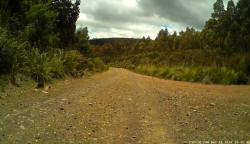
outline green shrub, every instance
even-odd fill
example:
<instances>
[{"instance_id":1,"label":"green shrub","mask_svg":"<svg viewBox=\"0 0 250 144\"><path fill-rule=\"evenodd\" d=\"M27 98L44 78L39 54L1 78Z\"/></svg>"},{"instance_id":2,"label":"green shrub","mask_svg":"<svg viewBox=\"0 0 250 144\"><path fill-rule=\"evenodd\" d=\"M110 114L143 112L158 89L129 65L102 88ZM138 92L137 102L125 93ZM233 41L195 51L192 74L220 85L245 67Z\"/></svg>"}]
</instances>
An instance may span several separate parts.
<instances>
[{"instance_id":1,"label":"green shrub","mask_svg":"<svg viewBox=\"0 0 250 144\"><path fill-rule=\"evenodd\" d=\"M86 58L84 58L82 54L79 52L75 50L71 50L73 51L66 51L64 57L64 70L66 74L76 77L80 77L84 75L84 70L88 69L87 68L87 62Z\"/></svg>"},{"instance_id":2,"label":"green shrub","mask_svg":"<svg viewBox=\"0 0 250 144\"><path fill-rule=\"evenodd\" d=\"M244 73L245 71L245 75L246 73L249 77L250 75L250 54L246 54L248 55L243 56L240 61L238 68L242 70Z\"/></svg>"},{"instance_id":3,"label":"green shrub","mask_svg":"<svg viewBox=\"0 0 250 144\"><path fill-rule=\"evenodd\" d=\"M174 67L167 67L165 66L161 67L157 67L153 65L139 65L135 70L136 72L152 76L155 76L164 78L168 79L185 81L196 82L202 82L208 84L213 84L211 83L218 84L247 84L248 80L247 76L242 72L236 72L235 70L229 69L225 67Z\"/></svg>"},{"instance_id":4,"label":"green shrub","mask_svg":"<svg viewBox=\"0 0 250 144\"><path fill-rule=\"evenodd\" d=\"M125 60L119 60L109 63L110 66L118 68L124 68L132 70L134 70L136 67L132 62L128 60L129 61Z\"/></svg>"},{"instance_id":5,"label":"green shrub","mask_svg":"<svg viewBox=\"0 0 250 144\"><path fill-rule=\"evenodd\" d=\"M64 58L64 54L63 50L57 49L56 49L52 51L51 50L50 55L51 58L50 65L52 69L51 68L52 77L57 79L64 78L66 74L64 68L64 64L65 60Z\"/></svg>"},{"instance_id":6,"label":"green shrub","mask_svg":"<svg viewBox=\"0 0 250 144\"><path fill-rule=\"evenodd\" d=\"M137 72L152 76L160 76L161 75L160 68L159 70L156 66L152 65L138 65L140 66L136 67L135 71L137 71Z\"/></svg>"},{"instance_id":7,"label":"green shrub","mask_svg":"<svg viewBox=\"0 0 250 144\"><path fill-rule=\"evenodd\" d=\"M167 76L168 76L170 72L168 68L163 68L160 73L159 73L162 78L167 78Z\"/></svg>"},{"instance_id":8,"label":"green shrub","mask_svg":"<svg viewBox=\"0 0 250 144\"><path fill-rule=\"evenodd\" d=\"M95 69L95 64L94 63L90 58L87 62L87 66L89 71L94 71Z\"/></svg>"},{"instance_id":9,"label":"green shrub","mask_svg":"<svg viewBox=\"0 0 250 144\"><path fill-rule=\"evenodd\" d=\"M192 82L195 81L195 76L197 73L196 74L196 69L190 69L192 68L188 69L190 68L185 68L182 75L181 80L184 81L188 81Z\"/></svg>"},{"instance_id":10,"label":"green shrub","mask_svg":"<svg viewBox=\"0 0 250 144\"><path fill-rule=\"evenodd\" d=\"M20 42L10 37L7 33L7 31L1 28L0 29L0 65L1 69L0 70L0 74L10 74L11 83L16 84L15 76L16 78L17 73L22 71L22 67L24 66L26 54L26 48L29 46L27 42Z\"/></svg>"},{"instance_id":11,"label":"green shrub","mask_svg":"<svg viewBox=\"0 0 250 144\"><path fill-rule=\"evenodd\" d=\"M43 84L51 80L53 76L53 68L51 64L51 58L48 53L44 52L43 53L39 53L38 49L32 49L29 56L27 60L27 73L29 73L34 80L38 82L39 85L45 85Z\"/></svg>"},{"instance_id":12,"label":"green shrub","mask_svg":"<svg viewBox=\"0 0 250 144\"><path fill-rule=\"evenodd\" d=\"M95 58L94 57L93 62L95 69L95 71L99 72L107 70L108 68L103 61L99 58Z\"/></svg>"},{"instance_id":13,"label":"green shrub","mask_svg":"<svg viewBox=\"0 0 250 144\"><path fill-rule=\"evenodd\" d=\"M53 49L47 52L44 52L40 53L38 49L32 49L28 57L27 56L26 73L28 74L34 79L38 82L38 85L43 85L47 82L48 82L54 78L58 78L57 79L65 77L65 75L68 75L76 77L80 77L84 75L87 69L97 71L102 71L107 69L107 68L103 61L99 59L92 59L86 60L81 53L75 50L68 51L64 51L59 49Z\"/></svg>"},{"instance_id":14,"label":"green shrub","mask_svg":"<svg viewBox=\"0 0 250 144\"><path fill-rule=\"evenodd\" d=\"M4 80L1 76L0 78L0 92L3 92L6 84L6 80L5 82Z\"/></svg>"},{"instance_id":15,"label":"green shrub","mask_svg":"<svg viewBox=\"0 0 250 144\"><path fill-rule=\"evenodd\" d=\"M27 68L26 72L40 84L44 84L44 83L48 82L54 78L58 78L57 79L65 77L65 75L68 75L76 77L80 77L84 75L84 70L86 70L87 69L86 60L79 52L74 50L70 51L65 51L58 49L54 49L47 52L43 52L41 53L36 49L32 49L28 58L27 59Z\"/></svg>"},{"instance_id":16,"label":"green shrub","mask_svg":"<svg viewBox=\"0 0 250 144\"><path fill-rule=\"evenodd\" d=\"M240 84L250 84L249 82L250 82L249 80L250 80L250 78L248 78L246 74L242 72L239 72L238 75L237 82L235 83Z\"/></svg>"}]
</instances>

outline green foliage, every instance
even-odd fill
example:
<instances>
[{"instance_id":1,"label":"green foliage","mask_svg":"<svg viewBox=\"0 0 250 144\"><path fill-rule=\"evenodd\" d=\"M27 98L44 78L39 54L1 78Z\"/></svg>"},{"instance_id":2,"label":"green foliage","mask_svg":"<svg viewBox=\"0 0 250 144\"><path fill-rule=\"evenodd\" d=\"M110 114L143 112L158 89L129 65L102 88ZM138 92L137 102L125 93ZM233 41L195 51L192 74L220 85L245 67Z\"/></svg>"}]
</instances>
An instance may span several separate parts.
<instances>
[{"instance_id":1,"label":"green foliage","mask_svg":"<svg viewBox=\"0 0 250 144\"><path fill-rule=\"evenodd\" d=\"M108 70L108 66L106 66L104 62L99 58L94 58L93 61L94 67L94 71L98 72L102 72L103 71Z\"/></svg>"},{"instance_id":2,"label":"green foliage","mask_svg":"<svg viewBox=\"0 0 250 144\"><path fill-rule=\"evenodd\" d=\"M64 65L66 61L66 59L64 57L64 51L59 49L53 49L53 50L49 52L49 54L51 58L50 62L50 66L52 67L51 71L53 78L60 79L60 78L64 78L66 74L65 70L65 66Z\"/></svg>"},{"instance_id":3,"label":"green foliage","mask_svg":"<svg viewBox=\"0 0 250 144\"><path fill-rule=\"evenodd\" d=\"M43 85L43 84L52 80L53 75L52 70L53 72L53 68L51 64L51 58L47 52L41 53L40 54L38 49L32 49L29 55L29 58L27 58L27 73L38 82L38 83Z\"/></svg>"},{"instance_id":4,"label":"green foliage","mask_svg":"<svg viewBox=\"0 0 250 144\"><path fill-rule=\"evenodd\" d=\"M0 92L4 92L4 90L7 84L8 84L8 80L6 80L6 75L2 75L1 77L0 75Z\"/></svg>"},{"instance_id":5,"label":"green foliage","mask_svg":"<svg viewBox=\"0 0 250 144\"><path fill-rule=\"evenodd\" d=\"M80 0L77 0L74 2L70 0L8 0L0 2L0 26L8 27L11 32L17 34L21 31L23 34L22 39L27 40L31 43L32 47L36 47L40 49L45 50L49 47L53 47L68 48L72 49L75 30L76 30L76 22L78 18L80 10L79 11Z\"/></svg>"},{"instance_id":6,"label":"green foliage","mask_svg":"<svg viewBox=\"0 0 250 144\"><path fill-rule=\"evenodd\" d=\"M17 73L22 71L22 67L24 64L25 54L25 48L29 46L28 45L26 42L20 42L8 36L7 31L1 28L0 29L0 65L1 69L0 70L0 74L5 74L10 73L11 79L11 81L14 85L16 82L15 77Z\"/></svg>"},{"instance_id":7,"label":"green foliage","mask_svg":"<svg viewBox=\"0 0 250 144\"><path fill-rule=\"evenodd\" d=\"M66 77L65 76L65 75L69 75L75 77L82 77L87 69L88 70L95 72L100 72L108 69L102 60L98 58L92 59L87 59L79 52L75 50L68 51L64 51L59 49L55 49L47 52L43 52L41 53L36 49L32 49L29 56L27 60L27 69L26 73L27 73L33 77L38 83L43 84L50 81L54 78L58 78L57 79Z\"/></svg>"},{"instance_id":8,"label":"green foliage","mask_svg":"<svg viewBox=\"0 0 250 144\"><path fill-rule=\"evenodd\" d=\"M24 18L25 14L25 10L26 10L28 6L26 2L28 1L26 0L1 0L0 3L0 25L7 27L13 32L16 32L22 28L23 28L25 21L23 18Z\"/></svg>"},{"instance_id":9,"label":"green foliage","mask_svg":"<svg viewBox=\"0 0 250 144\"><path fill-rule=\"evenodd\" d=\"M223 0L217 0L215 4L214 5L214 13L213 13L211 18L207 21L205 27L202 32L206 34L205 39L213 40L208 43L206 41L203 42L211 47L218 48L225 53L227 53L231 54L235 52L249 52L250 40L250 32L249 34L250 24L249 17L250 1L246 0L240 0L235 7L233 0L229 0L228 3L227 8L225 11L224 8ZM212 35L206 35L208 32Z\"/></svg>"},{"instance_id":10,"label":"green foliage","mask_svg":"<svg viewBox=\"0 0 250 144\"><path fill-rule=\"evenodd\" d=\"M83 28L78 29L76 33L75 34L75 48L81 52L81 53L87 57L92 57L93 55L93 51L91 46L90 45L89 40L88 31L87 27Z\"/></svg>"},{"instance_id":11,"label":"green foliage","mask_svg":"<svg viewBox=\"0 0 250 144\"><path fill-rule=\"evenodd\" d=\"M24 33L24 35L26 38L32 45L33 46L40 48L41 50L45 50L49 48L50 47L57 47L59 42L59 36L57 32L55 31L56 25L56 21L57 13L51 10L50 11L50 6L47 4L35 4L37 5L32 5L30 9L26 14L26 18L28 23L29 23L26 27Z\"/></svg>"},{"instance_id":12,"label":"green foliage","mask_svg":"<svg viewBox=\"0 0 250 144\"><path fill-rule=\"evenodd\" d=\"M86 70L87 68L86 62L86 58L84 58L82 54L81 54L77 51L75 50L71 50L73 51L66 51L64 55L64 60L65 58L64 65L64 69L66 74L76 77L83 76L85 68Z\"/></svg>"},{"instance_id":13,"label":"green foliage","mask_svg":"<svg viewBox=\"0 0 250 144\"><path fill-rule=\"evenodd\" d=\"M247 84L247 77L241 72L237 72L233 70L229 69L225 67L220 68L218 67L167 67L157 67L153 65L139 65L135 70L136 72L152 76L155 76L168 79L184 81L197 82L202 82L210 84L212 83L219 84Z\"/></svg>"},{"instance_id":14,"label":"green foliage","mask_svg":"<svg viewBox=\"0 0 250 144\"><path fill-rule=\"evenodd\" d=\"M228 20L232 21L234 18L236 14L236 8L234 3L233 0L229 0L227 6L226 17L227 15Z\"/></svg>"},{"instance_id":15,"label":"green foliage","mask_svg":"<svg viewBox=\"0 0 250 144\"><path fill-rule=\"evenodd\" d=\"M72 0L52 0L51 5L52 9L57 13L58 13L57 21L56 26L57 24L57 31L59 32L60 40L61 40L60 47L63 48L71 48L71 49L73 48L69 46L72 45L73 40L75 31L76 29L76 22L79 16L80 12L79 5L80 7L80 0L76 0L74 4Z\"/></svg>"},{"instance_id":16,"label":"green foliage","mask_svg":"<svg viewBox=\"0 0 250 144\"><path fill-rule=\"evenodd\" d=\"M214 12L212 15L213 18L218 19L221 17L222 17L222 16L224 12L224 7L223 0L217 0L214 4L213 6Z\"/></svg>"},{"instance_id":17,"label":"green foliage","mask_svg":"<svg viewBox=\"0 0 250 144\"><path fill-rule=\"evenodd\" d=\"M108 64L110 65L110 66L119 68L134 69L135 67L134 63L133 65L131 61L127 60L123 60L121 61L114 61Z\"/></svg>"},{"instance_id":18,"label":"green foliage","mask_svg":"<svg viewBox=\"0 0 250 144\"><path fill-rule=\"evenodd\" d=\"M73 1L69 0L7 0L3 1L1 0L0 3L0 69L0 90L6 84L1 82L10 81L14 84L16 84L16 75L24 75L33 78L41 86L53 79L58 79L63 78L67 75L76 77L83 76L87 70L91 70L94 72L106 70L107 68L102 60L93 58L94 56L93 52L88 40L89 40L88 32L87 28L79 29L76 33L76 22L78 18L80 10L79 11L80 0ZM59 47L66 49L72 49L68 51L59 49ZM8 80L3 80L3 76L9 77Z\"/></svg>"},{"instance_id":19,"label":"green foliage","mask_svg":"<svg viewBox=\"0 0 250 144\"><path fill-rule=\"evenodd\" d=\"M241 56L240 60L239 65L238 64L236 68L239 69L241 69L246 75L250 76L250 54L246 54L248 55Z\"/></svg>"},{"instance_id":20,"label":"green foliage","mask_svg":"<svg viewBox=\"0 0 250 144\"><path fill-rule=\"evenodd\" d=\"M157 36L156 40L161 41L167 41L168 39L169 34L168 29L162 30L164 29L160 30L160 31Z\"/></svg>"}]
</instances>

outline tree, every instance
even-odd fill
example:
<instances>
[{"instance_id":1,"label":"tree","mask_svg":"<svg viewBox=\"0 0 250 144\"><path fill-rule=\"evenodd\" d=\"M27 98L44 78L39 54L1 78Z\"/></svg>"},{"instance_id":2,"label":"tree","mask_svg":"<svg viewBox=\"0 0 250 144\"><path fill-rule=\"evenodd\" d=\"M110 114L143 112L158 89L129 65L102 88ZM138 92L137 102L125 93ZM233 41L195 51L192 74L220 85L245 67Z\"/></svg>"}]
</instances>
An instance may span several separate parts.
<instances>
[{"instance_id":1,"label":"tree","mask_svg":"<svg viewBox=\"0 0 250 144\"><path fill-rule=\"evenodd\" d=\"M76 33L75 34L75 40L74 42L77 49L78 50L84 55L90 57L94 56L93 55L93 51L90 45L89 40L88 31L87 27L83 28L78 29Z\"/></svg>"},{"instance_id":2,"label":"tree","mask_svg":"<svg viewBox=\"0 0 250 144\"><path fill-rule=\"evenodd\" d=\"M80 11L79 7L80 3L80 0L76 0L75 4L74 2L73 4L72 0L52 0L52 1L51 5L53 10L54 10L58 13L57 22L57 31L59 32L60 36L61 43L60 47L63 48L68 48L72 43L74 35L74 33L76 29L76 22L79 16Z\"/></svg>"},{"instance_id":3,"label":"tree","mask_svg":"<svg viewBox=\"0 0 250 144\"><path fill-rule=\"evenodd\" d=\"M214 13L212 13L212 17L217 20L222 16L223 16L225 9L224 11L224 7L223 0L218 0L214 3L213 7L214 11Z\"/></svg>"},{"instance_id":4,"label":"tree","mask_svg":"<svg viewBox=\"0 0 250 144\"><path fill-rule=\"evenodd\" d=\"M236 13L236 17L238 22L240 26L239 28L240 30L239 34L239 38L241 41L241 49L244 51L250 51L250 19L250 1L248 0L240 0L237 5L236 8L237 9Z\"/></svg>"},{"instance_id":5,"label":"tree","mask_svg":"<svg viewBox=\"0 0 250 144\"><path fill-rule=\"evenodd\" d=\"M234 3L233 0L232 0L228 1L228 2L226 14L227 18L232 22L233 18L234 19L236 12L236 8Z\"/></svg>"},{"instance_id":6,"label":"tree","mask_svg":"<svg viewBox=\"0 0 250 144\"><path fill-rule=\"evenodd\" d=\"M172 36L173 38L173 43L172 50L174 50L178 49L178 39L177 32L175 31Z\"/></svg>"},{"instance_id":7,"label":"tree","mask_svg":"<svg viewBox=\"0 0 250 144\"><path fill-rule=\"evenodd\" d=\"M164 29L161 29L156 38L157 41L167 41L169 34L168 29L162 30Z\"/></svg>"},{"instance_id":8,"label":"tree","mask_svg":"<svg viewBox=\"0 0 250 144\"><path fill-rule=\"evenodd\" d=\"M38 48L42 51L46 50L51 47L55 48L56 47L58 46L59 40L58 33L55 31L56 27L56 22L57 14L55 11L51 10L49 5L47 4L34 4L36 5L32 5L26 16L28 24L25 29L24 35L31 44L34 47Z\"/></svg>"},{"instance_id":9,"label":"tree","mask_svg":"<svg viewBox=\"0 0 250 144\"><path fill-rule=\"evenodd\" d=\"M211 18L207 21L205 26L202 32L202 35L205 36L210 36L204 39L209 39L209 45L206 45L206 47L212 48L216 48L223 49L224 45L224 40L227 34L227 28L228 28L226 20L224 7L223 0L218 0L214 3L213 7L214 11L212 14Z\"/></svg>"},{"instance_id":10,"label":"tree","mask_svg":"<svg viewBox=\"0 0 250 144\"><path fill-rule=\"evenodd\" d=\"M1 0L0 3L0 24L6 26L13 32L15 32L24 27L25 22L24 21L25 13L27 9L27 5L26 0Z\"/></svg>"}]
</instances>

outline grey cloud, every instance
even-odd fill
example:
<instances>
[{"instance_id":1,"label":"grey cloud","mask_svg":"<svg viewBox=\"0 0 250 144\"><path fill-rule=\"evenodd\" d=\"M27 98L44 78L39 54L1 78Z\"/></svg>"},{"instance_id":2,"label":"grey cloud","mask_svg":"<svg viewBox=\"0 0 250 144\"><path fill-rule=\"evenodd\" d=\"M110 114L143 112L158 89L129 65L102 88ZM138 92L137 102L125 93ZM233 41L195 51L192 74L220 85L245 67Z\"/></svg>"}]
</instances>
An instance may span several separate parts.
<instances>
[{"instance_id":1,"label":"grey cloud","mask_svg":"<svg viewBox=\"0 0 250 144\"><path fill-rule=\"evenodd\" d=\"M141 34L150 31L149 27L158 26L160 30L160 25L166 25L170 26L174 30L179 31L184 29L188 26L200 29L204 26L205 22L210 16L212 9L212 5L215 0L133 0L138 2L136 7L125 6L122 4L126 3L126 0L85 0L83 4L81 4L81 13L85 15L85 18L80 18L76 25L81 26L86 26L93 30L97 30L97 32L101 32L112 33L111 35L115 35L115 32L112 32L112 29L123 31L129 31L133 34ZM137 25L143 25L145 29L137 29ZM153 29L157 31L153 32L151 29L151 34L154 33L158 33L157 29ZM128 35L126 34L124 37Z\"/></svg>"},{"instance_id":2,"label":"grey cloud","mask_svg":"<svg viewBox=\"0 0 250 144\"><path fill-rule=\"evenodd\" d=\"M96 10L92 12L92 17L93 15L95 19L102 21L106 21L115 23L124 22L122 23L134 22L136 21L136 17L133 17L138 15L138 11L133 10L123 9L115 5L109 4L111 3L106 3L102 1L99 6L101 6L100 7L96 9ZM133 14L134 16L131 15Z\"/></svg>"},{"instance_id":3,"label":"grey cloud","mask_svg":"<svg viewBox=\"0 0 250 144\"><path fill-rule=\"evenodd\" d=\"M92 17L96 20L100 21L101 22L107 22L111 24L111 26L115 24L134 23L141 21L139 19L145 16L143 11L139 10L140 9L128 8L121 5L117 5L117 3L112 3L112 1L117 1L115 0L97 0L96 4L97 3L95 8L89 8L82 6L82 8L81 12L87 14L91 17Z\"/></svg>"},{"instance_id":4,"label":"grey cloud","mask_svg":"<svg viewBox=\"0 0 250 144\"><path fill-rule=\"evenodd\" d=\"M210 0L140 0L139 2L139 6L146 11L147 14L150 15L156 14L163 18L169 19L169 20L180 23L200 29L201 29L204 24L204 21L209 18L210 14L211 2L208 1Z\"/></svg>"}]
</instances>

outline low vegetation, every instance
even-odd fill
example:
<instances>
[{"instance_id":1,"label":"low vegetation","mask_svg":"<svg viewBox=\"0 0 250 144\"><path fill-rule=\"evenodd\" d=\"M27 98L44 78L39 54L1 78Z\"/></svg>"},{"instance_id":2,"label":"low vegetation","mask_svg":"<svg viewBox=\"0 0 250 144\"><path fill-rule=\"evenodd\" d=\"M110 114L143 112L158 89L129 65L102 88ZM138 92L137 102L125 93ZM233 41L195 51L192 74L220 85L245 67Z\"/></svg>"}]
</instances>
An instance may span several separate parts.
<instances>
[{"instance_id":1,"label":"low vegetation","mask_svg":"<svg viewBox=\"0 0 250 144\"><path fill-rule=\"evenodd\" d=\"M135 71L139 73L145 74L150 76L154 76L163 78L168 79L183 81L196 82L200 82L208 84L216 83L217 84L245 84L249 81L244 73L238 72L232 69L228 69L225 67L157 67L153 65L139 65L139 66L135 68Z\"/></svg>"}]
</instances>

